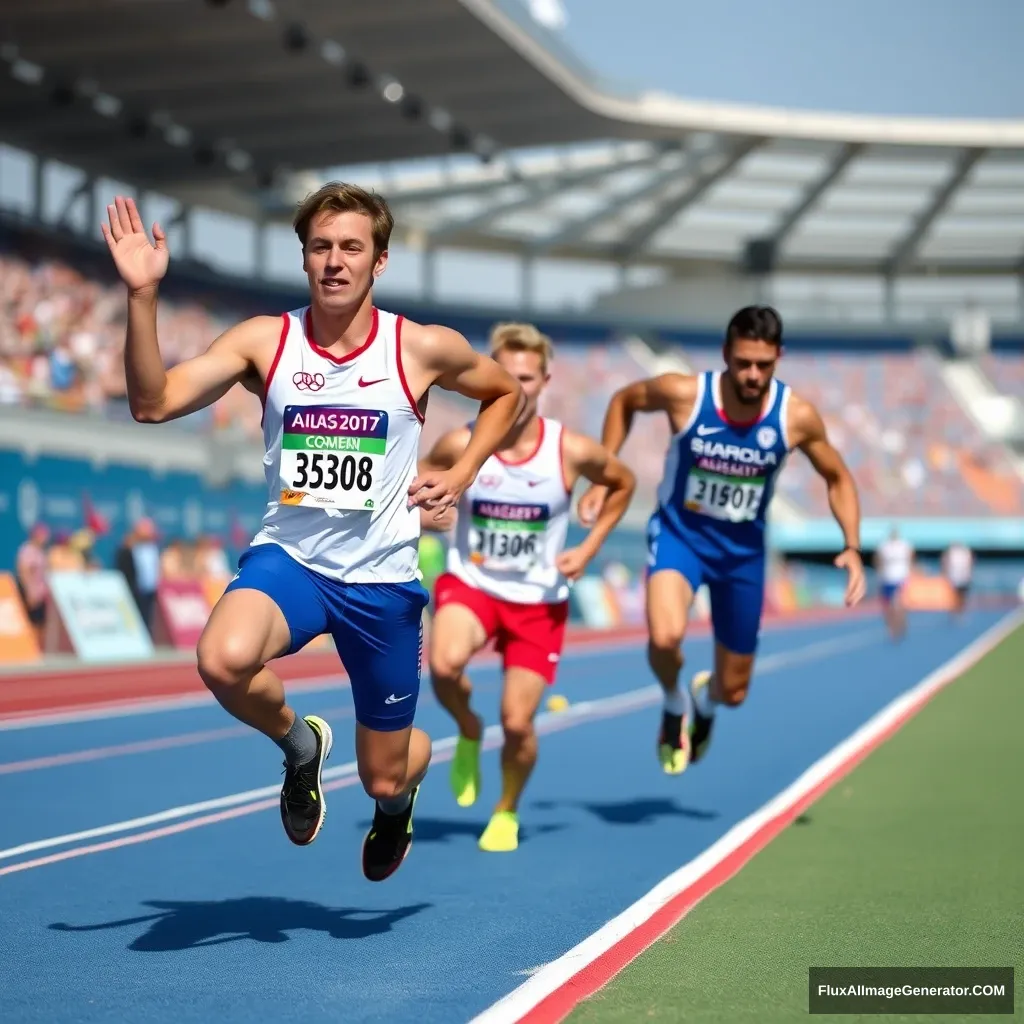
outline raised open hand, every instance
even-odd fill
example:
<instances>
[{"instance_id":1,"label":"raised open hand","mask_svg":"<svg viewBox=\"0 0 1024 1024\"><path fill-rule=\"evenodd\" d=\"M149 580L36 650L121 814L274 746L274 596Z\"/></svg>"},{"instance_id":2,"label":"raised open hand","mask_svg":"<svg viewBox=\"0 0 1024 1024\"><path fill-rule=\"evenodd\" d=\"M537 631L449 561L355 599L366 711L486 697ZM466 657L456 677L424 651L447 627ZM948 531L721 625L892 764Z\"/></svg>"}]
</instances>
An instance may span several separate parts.
<instances>
[{"instance_id":1,"label":"raised open hand","mask_svg":"<svg viewBox=\"0 0 1024 1024\"><path fill-rule=\"evenodd\" d=\"M169 257L165 234L156 222L153 226L153 244L149 239L133 199L117 195L114 204L106 206L110 224L101 224L102 231L120 276L130 290L137 291L155 287L165 275L168 267Z\"/></svg>"}]
</instances>

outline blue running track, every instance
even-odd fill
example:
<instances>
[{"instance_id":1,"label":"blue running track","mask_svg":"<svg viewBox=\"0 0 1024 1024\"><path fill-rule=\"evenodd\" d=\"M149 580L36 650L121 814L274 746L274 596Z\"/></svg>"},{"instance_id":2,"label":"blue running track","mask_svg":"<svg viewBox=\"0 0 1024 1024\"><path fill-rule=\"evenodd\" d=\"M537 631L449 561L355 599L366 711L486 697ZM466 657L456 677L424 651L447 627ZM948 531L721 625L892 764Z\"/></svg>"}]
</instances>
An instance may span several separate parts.
<instances>
[{"instance_id":1,"label":"blue running track","mask_svg":"<svg viewBox=\"0 0 1024 1024\"><path fill-rule=\"evenodd\" d=\"M453 726L425 689L417 721L435 740L438 760L417 802L414 849L400 871L383 885L367 883L359 871L359 849L372 809L352 771L354 718L345 686L295 696L296 708L328 717L336 732L326 826L313 847L298 849L285 840L276 808L281 766L277 748L232 720L216 705L0 730L0 947L4 979L0 1018L9 1024L142 1021L164 1024L284 1020L445 1024L469 1020L602 925L772 797L881 708L960 650L1000 617L980 610L953 627L944 616L916 616L902 645L888 643L879 620L855 615L843 621L766 630L750 699L740 710L721 713L709 757L678 778L662 775L654 751L661 706L639 645L567 652L555 690L570 698L570 711L544 715L539 764L523 801L521 848L510 855L483 855L475 845L499 788L497 751L484 754L484 791L475 808L459 809L446 782ZM473 668L477 709L497 721L497 667ZM687 642L689 669L706 666L711 644L704 636Z\"/></svg>"}]
</instances>

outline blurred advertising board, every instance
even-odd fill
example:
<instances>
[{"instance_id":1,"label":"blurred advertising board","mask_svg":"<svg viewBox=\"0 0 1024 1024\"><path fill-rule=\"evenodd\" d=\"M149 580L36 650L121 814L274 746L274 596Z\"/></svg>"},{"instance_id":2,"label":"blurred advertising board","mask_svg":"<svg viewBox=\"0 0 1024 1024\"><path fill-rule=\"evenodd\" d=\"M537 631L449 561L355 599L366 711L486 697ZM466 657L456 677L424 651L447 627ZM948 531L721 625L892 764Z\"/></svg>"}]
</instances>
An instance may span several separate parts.
<instances>
[{"instance_id":1,"label":"blurred advertising board","mask_svg":"<svg viewBox=\"0 0 1024 1024\"><path fill-rule=\"evenodd\" d=\"M123 575L113 569L81 572L55 572L48 575L52 601L48 616L48 650L70 649L84 661L113 661L145 658L153 655L153 645Z\"/></svg>"}]
</instances>

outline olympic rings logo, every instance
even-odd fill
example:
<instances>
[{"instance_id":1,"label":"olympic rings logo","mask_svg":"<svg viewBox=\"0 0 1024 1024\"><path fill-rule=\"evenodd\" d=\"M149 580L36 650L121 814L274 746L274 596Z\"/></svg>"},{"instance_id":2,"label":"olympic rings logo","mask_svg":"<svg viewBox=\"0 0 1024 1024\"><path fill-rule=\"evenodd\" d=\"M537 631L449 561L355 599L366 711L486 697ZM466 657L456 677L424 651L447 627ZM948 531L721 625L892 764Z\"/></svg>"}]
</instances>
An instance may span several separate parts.
<instances>
[{"instance_id":1,"label":"olympic rings logo","mask_svg":"<svg viewBox=\"0 0 1024 1024\"><path fill-rule=\"evenodd\" d=\"M319 373L311 374L305 371L298 371L293 376L293 383L299 391L319 391L325 386L325 380L323 374Z\"/></svg>"}]
</instances>

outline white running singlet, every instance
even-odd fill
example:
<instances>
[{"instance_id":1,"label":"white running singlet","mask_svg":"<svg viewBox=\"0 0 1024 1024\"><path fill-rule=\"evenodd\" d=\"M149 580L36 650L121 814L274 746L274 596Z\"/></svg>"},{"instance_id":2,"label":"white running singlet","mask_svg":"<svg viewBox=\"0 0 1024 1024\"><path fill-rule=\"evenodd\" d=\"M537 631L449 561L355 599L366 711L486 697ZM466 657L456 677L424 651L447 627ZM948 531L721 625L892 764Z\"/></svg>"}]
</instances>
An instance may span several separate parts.
<instances>
[{"instance_id":1,"label":"white running singlet","mask_svg":"<svg viewBox=\"0 0 1024 1024\"><path fill-rule=\"evenodd\" d=\"M973 564L972 552L963 544L955 543L948 548L946 555L946 566L949 582L956 587L968 585L971 580Z\"/></svg>"},{"instance_id":2,"label":"white running singlet","mask_svg":"<svg viewBox=\"0 0 1024 1024\"><path fill-rule=\"evenodd\" d=\"M418 579L419 509L408 507L407 489L416 475L422 416L407 386L401 362L401 317L374 308L369 337L361 347L344 357L330 355L313 340L309 306L283 314L281 340L265 386L263 431L268 502L262 525L252 544L274 543L307 568L345 583L399 583Z\"/></svg>"},{"instance_id":3,"label":"white running singlet","mask_svg":"<svg viewBox=\"0 0 1024 1024\"><path fill-rule=\"evenodd\" d=\"M908 542L901 538L889 538L879 546L879 573L882 583L896 585L904 583L909 577L913 552Z\"/></svg>"},{"instance_id":4,"label":"white running singlet","mask_svg":"<svg viewBox=\"0 0 1024 1024\"><path fill-rule=\"evenodd\" d=\"M475 480L460 499L454 542L449 549L447 570L467 584L498 599L519 604L554 604L568 599L569 583L556 567L556 557L564 550L572 496L566 487L562 453L563 425L555 420L541 418L537 449L527 459L512 464L495 453L486 460Z\"/></svg>"}]
</instances>

